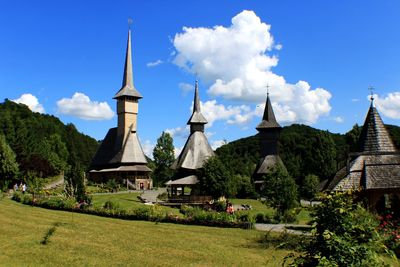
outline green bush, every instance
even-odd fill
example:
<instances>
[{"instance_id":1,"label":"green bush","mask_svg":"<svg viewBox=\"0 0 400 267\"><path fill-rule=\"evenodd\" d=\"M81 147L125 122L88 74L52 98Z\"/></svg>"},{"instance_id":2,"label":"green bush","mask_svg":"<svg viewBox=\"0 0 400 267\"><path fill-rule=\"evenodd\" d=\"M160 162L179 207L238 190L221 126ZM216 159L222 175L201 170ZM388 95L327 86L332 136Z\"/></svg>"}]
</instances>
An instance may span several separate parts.
<instances>
[{"instance_id":1,"label":"green bush","mask_svg":"<svg viewBox=\"0 0 400 267\"><path fill-rule=\"evenodd\" d=\"M269 214L265 213L257 213L255 217L255 222L260 223L265 223L269 224L271 223L275 223L275 220L272 219Z\"/></svg>"},{"instance_id":2,"label":"green bush","mask_svg":"<svg viewBox=\"0 0 400 267\"><path fill-rule=\"evenodd\" d=\"M307 247L305 254L296 258L291 266L383 266L383 263L378 254L386 249L376 229L378 224L377 219L359 205L353 201L353 195L349 192L344 193L334 193L325 197L320 205L316 206L313 215L315 218L315 234L313 239Z\"/></svg>"},{"instance_id":3,"label":"green bush","mask_svg":"<svg viewBox=\"0 0 400 267\"><path fill-rule=\"evenodd\" d=\"M157 199L164 201L168 200L168 196L167 192L164 192L160 194L157 196Z\"/></svg>"},{"instance_id":4,"label":"green bush","mask_svg":"<svg viewBox=\"0 0 400 267\"><path fill-rule=\"evenodd\" d=\"M120 208L119 204L112 201L107 201L103 204L103 208L107 210L118 209Z\"/></svg>"}]
</instances>

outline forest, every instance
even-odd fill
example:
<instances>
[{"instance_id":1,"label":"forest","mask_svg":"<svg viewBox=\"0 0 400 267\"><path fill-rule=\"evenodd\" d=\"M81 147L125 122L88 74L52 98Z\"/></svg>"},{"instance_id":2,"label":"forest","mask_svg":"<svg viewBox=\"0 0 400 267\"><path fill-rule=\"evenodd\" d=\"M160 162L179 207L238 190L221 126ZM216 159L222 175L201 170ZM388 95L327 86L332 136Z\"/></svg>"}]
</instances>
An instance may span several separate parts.
<instances>
[{"instance_id":1,"label":"forest","mask_svg":"<svg viewBox=\"0 0 400 267\"><path fill-rule=\"evenodd\" d=\"M54 116L32 112L26 105L18 104L6 99L0 106L0 135L4 136L7 144L14 152L19 168L18 175L26 175L31 171L37 176L42 177L55 176L66 170L68 166L79 166L83 170L87 169L98 146L98 141L90 137L79 132L73 124L64 125L59 119Z\"/></svg>"},{"instance_id":2,"label":"forest","mask_svg":"<svg viewBox=\"0 0 400 267\"><path fill-rule=\"evenodd\" d=\"M87 170L92 158L98 147L99 142L92 138L79 132L73 124L64 124L54 116L32 112L27 106L15 103L6 99L0 106L0 137L0 144L0 157L2 161L1 179L8 179L4 173L11 170L6 170L5 157L7 153L16 159L17 167L11 167L12 180L31 173L38 177L47 177L57 175L73 166L83 170ZM279 147L280 155L291 177L295 179L297 185L301 188L307 175L315 175L322 181L329 179L341 168L345 165L348 153L359 151L358 144L358 138L362 128L356 124L347 134L337 134L313 128L305 125L294 124L282 128ZM233 194L247 196L251 185L251 177L259 160L259 145L258 134L231 142L218 148L215 152L230 175L235 177L236 190ZM400 148L400 127L390 125L386 126L396 146ZM149 162L149 166L154 170L153 179L158 180L155 162Z\"/></svg>"}]
</instances>

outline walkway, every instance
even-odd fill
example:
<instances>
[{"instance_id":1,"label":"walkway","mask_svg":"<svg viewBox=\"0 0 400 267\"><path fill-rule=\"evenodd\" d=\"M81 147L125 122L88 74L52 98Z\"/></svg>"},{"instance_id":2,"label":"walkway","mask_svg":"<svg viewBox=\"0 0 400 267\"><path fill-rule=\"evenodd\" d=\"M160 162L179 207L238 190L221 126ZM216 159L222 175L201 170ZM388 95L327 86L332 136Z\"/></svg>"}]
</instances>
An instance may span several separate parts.
<instances>
[{"instance_id":1,"label":"walkway","mask_svg":"<svg viewBox=\"0 0 400 267\"><path fill-rule=\"evenodd\" d=\"M311 235L310 231L306 231L290 229L287 229L287 227L290 228L292 227L297 228L312 228L308 225L290 224L266 224L256 223L255 225L255 229L261 231L283 232L285 231L290 234L295 234L300 235L304 234L307 235Z\"/></svg>"},{"instance_id":2,"label":"walkway","mask_svg":"<svg viewBox=\"0 0 400 267\"><path fill-rule=\"evenodd\" d=\"M141 196L142 201L146 203L151 203L162 202L158 200L157 201L157 196L162 193L166 192L166 188L160 188L156 190L145 190Z\"/></svg>"}]
</instances>

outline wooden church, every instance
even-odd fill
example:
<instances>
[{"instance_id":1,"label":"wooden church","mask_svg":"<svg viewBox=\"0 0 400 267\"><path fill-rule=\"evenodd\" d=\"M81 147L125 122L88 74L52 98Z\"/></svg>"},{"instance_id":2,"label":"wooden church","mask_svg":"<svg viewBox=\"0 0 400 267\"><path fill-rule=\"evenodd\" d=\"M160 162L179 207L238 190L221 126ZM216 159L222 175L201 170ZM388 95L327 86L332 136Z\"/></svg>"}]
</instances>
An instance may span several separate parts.
<instances>
[{"instance_id":1,"label":"wooden church","mask_svg":"<svg viewBox=\"0 0 400 267\"><path fill-rule=\"evenodd\" d=\"M151 171L147 166L147 161L138 138L137 129L138 105L142 96L135 87L133 78L131 52L131 31L129 30L122 87L113 97L117 102L118 126L110 129L101 144L92 160L89 173L89 179L98 182L104 182L110 179L114 179L125 182L135 189L152 189L152 180L149 175Z\"/></svg>"},{"instance_id":2,"label":"wooden church","mask_svg":"<svg viewBox=\"0 0 400 267\"><path fill-rule=\"evenodd\" d=\"M338 171L334 177L327 185L326 190L331 191L340 191L353 190L360 191L360 196L367 200L369 208L379 212L385 209L396 209L400 212L400 153L395 147L393 142L373 102L373 97L371 97L371 104L364 122L359 140L360 152L349 154L347 165Z\"/></svg>"},{"instance_id":3,"label":"wooden church","mask_svg":"<svg viewBox=\"0 0 400 267\"><path fill-rule=\"evenodd\" d=\"M275 168L279 166L286 170L285 166L279 155L279 141L280 135L282 128L276 120L270 99L268 91L262 120L257 126L256 128L259 133L260 155L260 159L258 164L253 175L253 180L255 185L256 191L261 191L264 185L263 176L264 175L270 172Z\"/></svg>"},{"instance_id":4,"label":"wooden church","mask_svg":"<svg viewBox=\"0 0 400 267\"><path fill-rule=\"evenodd\" d=\"M198 92L198 83L196 80L195 87L193 110L192 114L187 123L190 127L190 134L180 154L171 167L176 171L176 174L172 180L166 183L169 189L170 202L174 199L178 201L195 202L203 202L209 199L200 199L203 197L196 194L196 186L199 181L197 175L196 176L198 170L203 167L208 158L214 156L214 153L204 133L204 128L207 121L201 112L200 104L200 100ZM191 195L184 197L184 187L191 187Z\"/></svg>"}]
</instances>

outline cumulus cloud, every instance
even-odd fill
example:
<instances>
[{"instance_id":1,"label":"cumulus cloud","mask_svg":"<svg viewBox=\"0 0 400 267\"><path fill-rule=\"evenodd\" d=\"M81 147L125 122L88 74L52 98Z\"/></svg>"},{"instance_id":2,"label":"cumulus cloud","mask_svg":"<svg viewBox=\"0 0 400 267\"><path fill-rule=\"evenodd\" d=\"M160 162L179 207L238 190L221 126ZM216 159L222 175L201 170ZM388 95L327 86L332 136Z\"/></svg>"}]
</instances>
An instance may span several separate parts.
<instances>
[{"instance_id":1,"label":"cumulus cloud","mask_svg":"<svg viewBox=\"0 0 400 267\"><path fill-rule=\"evenodd\" d=\"M189 133L189 126L185 126L183 127L179 127L168 129L165 130L165 132L170 134L172 138L179 137L185 139L188 137Z\"/></svg>"},{"instance_id":2,"label":"cumulus cloud","mask_svg":"<svg viewBox=\"0 0 400 267\"><path fill-rule=\"evenodd\" d=\"M252 11L243 11L231 19L232 23L229 27L217 26L210 28L196 28L184 27L182 33L177 33L173 39L173 43L177 52L174 61L176 65L192 73L196 73L203 80L211 84L208 91L211 96L251 104L259 104L265 102L266 87L269 83L271 98L276 108L277 117L283 122L315 123L320 117L329 113L331 107L329 102L331 95L328 91L322 88L313 89L306 81L300 81L294 84L286 82L285 78L272 72L272 68L278 65L278 57L272 53L281 49L282 45L274 43L274 39L270 32L271 26L261 21L259 17ZM242 110L242 106L230 106L231 111L237 108L242 111L232 122L247 122L254 114L258 114L257 110Z\"/></svg>"},{"instance_id":3,"label":"cumulus cloud","mask_svg":"<svg viewBox=\"0 0 400 267\"><path fill-rule=\"evenodd\" d=\"M142 148L145 155L150 158L153 159L153 151L155 146L154 142L153 144L150 140L144 140L146 141L142 143Z\"/></svg>"},{"instance_id":4,"label":"cumulus cloud","mask_svg":"<svg viewBox=\"0 0 400 267\"><path fill-rule=\"evenodd\" d=\"M185 95L189 92L193 90L194 90L194 86L192 84L186 83L179 83L179 85L178 85L183 94Z\"/></svg>"},{"instance_id":5,"label":"cumulus cloud","mask_svg":"<svg viewBox=\"0 0 400 267\"><path fill-rule=\"evenodd\" d=\"M379 97L378 95L374 95L374 102L376 106L382 114L389 118L394 119L400 119L400 92L393 92L384 97Z\"/></svg>"},{"instance_id":6,"label":"cumulus cloud","mask_svg":"<svg viewBox=\"0 0 400 267\"><path fill-rule=\"evenodd\" d=\"M12 100L14 102L24 104L28 106L30 110L35 111L33 112L45 113L45 109L44 108L39 102L36 96L33 95L29 93L25 94L22 94L18 99Z\"/></svg>"},{"instance_id":7,"label":"cumulus cloud","mask_svg":"<svg viewBox=\"0 0 400 267\"><path fill-rule=\"evenodd\" d=\"M86 120L106 120L110 119L114 116L114 112L111 109L107 102L102 102L92 101L89 97L82 93L77 92L70 98L63 98L57 102L58 112L62 114L67 115L74 116Z\"/></svg>"},{"instance_id":8,"label":"cumulus cloud","mask_svg":"<svg viewBox=\"0 0 400 267\"><path fill-rule=\"evenodd\" d=\"M334 117L333 120L338 123L343 123L344 121L344 119L342 117L338 116L336 117Z\"/></svg>"},{"instance_id":9,"label":"cumulus cloud","mask_svg":"<svg viewBox=\"0 0 400 267\"><path fill-rule=\"evenodd\" d=\"M223 145L225 145L227 142L224 140L214 140L216 141L212 141L211 144L212 149L215 150Z\"/></svg>"},{"instance_id":10,"label":"cumulus cloud","mask_svg":"<svg viewBox=\"0 0 400 267\"><path fill-rule=\"evenodd\" d=\"M163 63L163 61L159 59L153 62L150 62L146 64L148 68L149 67L154 67L159 65Z\"/></svg>"}]
</instances>

